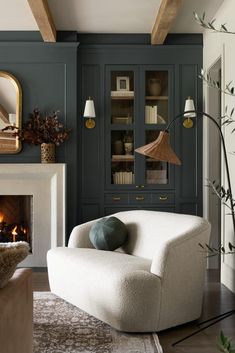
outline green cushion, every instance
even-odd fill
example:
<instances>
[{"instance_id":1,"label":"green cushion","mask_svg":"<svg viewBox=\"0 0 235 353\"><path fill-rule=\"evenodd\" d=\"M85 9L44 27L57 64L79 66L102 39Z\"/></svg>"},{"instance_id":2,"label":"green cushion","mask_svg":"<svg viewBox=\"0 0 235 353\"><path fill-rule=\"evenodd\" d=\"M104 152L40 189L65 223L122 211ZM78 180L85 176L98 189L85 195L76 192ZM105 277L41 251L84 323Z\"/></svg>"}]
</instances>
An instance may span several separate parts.
<instances>
[{"instance_id":1,"label":"green cushion","mask_svg":"<svg viewBox=\"0 0 235 353\"><path fill-rule=\"evenodd\" d=\"M110 217L108 218L104 218L96 222L91 228L89 235L90 240L95 248L101 250L108 250L112 251L116 249L124 244L127 238L127 229L124 223L119 220L118 218L114 217Z\"/></svg>"}]
</instances>

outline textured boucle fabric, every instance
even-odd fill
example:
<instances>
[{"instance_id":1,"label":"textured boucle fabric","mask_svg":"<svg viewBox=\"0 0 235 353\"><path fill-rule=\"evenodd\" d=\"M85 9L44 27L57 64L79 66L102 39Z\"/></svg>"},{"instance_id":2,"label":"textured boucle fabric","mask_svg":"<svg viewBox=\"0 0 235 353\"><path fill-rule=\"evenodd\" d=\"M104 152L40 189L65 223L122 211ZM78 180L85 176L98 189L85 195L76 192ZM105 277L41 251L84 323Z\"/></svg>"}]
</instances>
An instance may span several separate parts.
<instances>
[{"instance_id":1,"label":"textured boucle fabric","mask_svg":"<svg viewBox=\"0 0 235 353\"><path fill-rule=\"evenodd\" d=\"M206 264L206 256L200 251L198 243L209 243L210 225L204 218L194 216L154 211L135 210L120 212L113 215L122 221L128 229L128 238L126 244L114 252L95 250L89 238L89 232L92 226L97 220L85 223L74 228L69 239L68 248L58 248L48 252L48 265L49 279L52 292L119 330L130 332L142 332L159 331L194 320L200 317L201 312Z\"/></svg>"},{"instance_id":2,"label":"textured boucle fabric","mask_svg":"<svg viewBox=\"0 0 235 353\"><path fill-rule=\"evenodd\" d=\"M6 285L9 280L13 275L17 266L29 253L29 244L26 242L21 241L19 242L0 243L0 288L2 288Z\"/></svg>"}]
</instances>

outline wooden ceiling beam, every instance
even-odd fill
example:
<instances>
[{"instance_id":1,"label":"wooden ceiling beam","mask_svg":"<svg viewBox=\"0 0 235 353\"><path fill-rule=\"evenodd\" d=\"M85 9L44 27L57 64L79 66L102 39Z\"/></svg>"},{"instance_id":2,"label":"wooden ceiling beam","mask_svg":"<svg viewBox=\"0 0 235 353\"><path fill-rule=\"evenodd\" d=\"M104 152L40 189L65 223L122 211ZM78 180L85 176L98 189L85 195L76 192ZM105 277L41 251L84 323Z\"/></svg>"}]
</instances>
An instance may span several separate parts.
<instances>
[{"instance_id":1,"label":"wooden ceiling beam","mask_svg":"<svg viewBox=\"0 0 235 353\"><path fill-rule=\"evenodd\" d=\"M56 42L56 30L52 16L49 7L47 0L28 0L28 2L34 17L36 21L42 36L44 42Z\"/></svg>"},{"instance_id":2,"label":"wooden ceiling beam","mask_svg":"<svg viewBox=\"0 0 235 353\"><path fill-rule=\"evenodd\" d=\"M175 19L182 4L183 0L162 0L152 31L151 36L151 44L163 44L165 39L171 28L172 24Z\"/></svg>"}]
</instances>

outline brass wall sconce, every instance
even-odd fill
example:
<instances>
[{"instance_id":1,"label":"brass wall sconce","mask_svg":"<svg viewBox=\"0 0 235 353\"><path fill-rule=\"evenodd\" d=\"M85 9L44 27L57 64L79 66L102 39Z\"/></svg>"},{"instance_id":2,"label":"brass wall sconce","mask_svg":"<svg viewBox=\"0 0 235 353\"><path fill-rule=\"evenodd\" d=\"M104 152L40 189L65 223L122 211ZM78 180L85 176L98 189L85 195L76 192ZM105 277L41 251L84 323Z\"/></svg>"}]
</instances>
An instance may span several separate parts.
<instances>
[{"instance_id":1,"label":"brass wall sconce","mask_svg":"<svg viewBox=\"0 0 235 353\"><path fill-rule=\"evenodd\" d=\"M87 119L85 119L85 124L86 128L91 129L93 129L95 126L96 125L95 120L96 115L95 112L94 101L89 96L88 100L86 100L84 112L83 117Z\"/></svg>"},{"instance_id":2,"label":"brass wall sconce","mask_svg":"<svg viewBox=\"0 0 235 353\"><path fill-rule=\"evenodd\" d=\"M183 126L188 129L193 127L193 120L190 118L196 117L196 114L194 113L185 113L184 116L187 117L183 122ZM190 111L195 111L194 101L193 101L192 97L189 96L186 100L185 103L185 108L184 110L185 112Z\"/></svg>"}]
</instances>

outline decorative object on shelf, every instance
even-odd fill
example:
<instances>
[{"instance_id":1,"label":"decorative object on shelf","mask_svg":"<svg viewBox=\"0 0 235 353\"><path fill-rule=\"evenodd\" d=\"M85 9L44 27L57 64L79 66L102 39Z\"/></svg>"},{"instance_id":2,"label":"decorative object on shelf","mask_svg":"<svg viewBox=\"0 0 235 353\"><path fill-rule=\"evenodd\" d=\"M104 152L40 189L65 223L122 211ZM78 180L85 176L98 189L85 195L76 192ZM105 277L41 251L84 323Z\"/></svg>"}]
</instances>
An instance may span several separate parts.
<instances>
[{"instance_id":1,"label":"decorative object on shelf","mask_svg":"<svg viewBox=\"0 0 235 353\"><path fill-rule=\"evenodd\" d=\"M30 116L29 120L24 124L22 129L18 129L15 134L18 138L24 142L34 145L41 145L41 153L42 151L41 160L42 163L55 163L55 146L58 146L66 140L69 136L71 130L64 128L64 125L59 121L57 116L58 112L54 111L51 115L49 115L44 118L41 115L39 109L36 108Z\"/></svg>"},{"instance_id":2,"label":"decorative object on shelf","mask_svg":"<svg viewBox=\"0 0 235 353\"><path fill-rule=\"evenodd\" d=\"M115 155L122 155L123 153L123 141L121 140L116 140L114 143L114 151Z\"/></svg>"},{"instance_id":3,"label":"decorative object on shelf","mask_svg":"<svg viewBox=\"0 0 235 353\"><path fill-rule=\"evenodd\" d=\"M148 87L149 95L152 96L159 96L161 93L162 88L161 85L161 80L156 78L149 78L148 81Z\"/></svg>"},{"instance_id":4,"label":"decorative object on shelf","mask_svg":"<svg viewBox=\"0 0 235 353\"><path fill-rule=\"evenodd\" d=\"M95 120L96 115L95 112L94 101L89 96L88 100L86 100L84 112L83 117L86 118L85 123L86 128L91 129L93 129L95 126L96 125Z\"/></svg>"},{"instance_id":5,"label":"decorative object on shelf","mask_svg":"<svg viewBox=\"0 0 235 353\"><path fill-rule=\"evenodd\" d=\"M130 89L130 81L128 76L117 76L116 81L116 87L117 91L129 91Z\"/></svg>"},{"instance_id":6,"label":"decorative object on shelf","mask_svg":"<svg viewBox=\"0 0 235 353\"><path fill-rule=\"evenodd\" d=\"M183 126L186 128L192 128L193 126L193 120L190 118L195 117L196 117L196 114L190 113L185 113L184 116L187 117L183 122ZM189 96L186 100L185 104L185 108L184 111L194 111L195 109L194 103L193 99Z\"/></svg>"},{"instance_id":7,"label":"decorative object on shelf","mask_svg":"<svg viewBox=\"0 0 235 353\"><path fill-rule=\"evenodd\" d=\"M124 137L124 146L125 154L128 155L132 155L133 153L132 154L133 150L133 139L131 135L127 134Z\"/></svg>"},{"instance_id":8,"label":"decorative object on shelf","mask_svg":"<svg viewBox=\"0 0 235 353\"><path fill-rule=\"evenodd\" d=\"M55 144L53 143L42 143L41 146L41 163L55 163Z\"/></svg>"},{"instance_id":9,"label":"decorative object on shelf","mask_svg":"<svg viewBox=\"0 0 235 353\"><path fill-rule=\"evenodd\" d=\"M124 144L125 154L128 155L132 155L133 149L133 143L129 142L125 142Z\"/></svg>"},{"instance_id":10,"label":"decorative object on shelf","mask_svg":"<svg viewBox=\"0 0 235 353\"><path fill-rule=\"evenodd\" d=\"M235 235L235 215L234 211L235 205L233 199L232 193L230 173L229 169L224 137L220 126L216 120L210 115L204 112L198 111L194 109L192 110L188 110L184 112L177 115L168 125L165 131L161 131L157 139L149 144L136 149L135 151L139 153L150 157L154 159L163 161L179 165L181 164L181 162L171 147L169 141L169 130L172 126L177 120L185 117L190 118L202 119L205 117L209 119L217 127L221 140L225 163L225 167L228 185L228 190L226 194L230 203L230 207L233 225L233 231ZM173 346L202 331L220 321L234 314L235 314L235 309L234 309L222 314L202 322L201 321L200 325L208 324L207 325L195 331L191 334L177 341L172 344ZM186 102L185 106L186 108L194 106L194 104L191 97L189 97Z\"/></svg>"}]
</instances>

